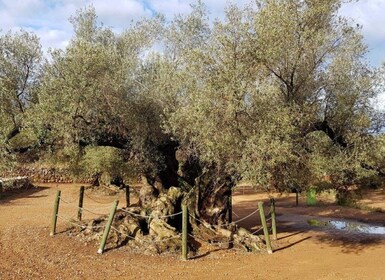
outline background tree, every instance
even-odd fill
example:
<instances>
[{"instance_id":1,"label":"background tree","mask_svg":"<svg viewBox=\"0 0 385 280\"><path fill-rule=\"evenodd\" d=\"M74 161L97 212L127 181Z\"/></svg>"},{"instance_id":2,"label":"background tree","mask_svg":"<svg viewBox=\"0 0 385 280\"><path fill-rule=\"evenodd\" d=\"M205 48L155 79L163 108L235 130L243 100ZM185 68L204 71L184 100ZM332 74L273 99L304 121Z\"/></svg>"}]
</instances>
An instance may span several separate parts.
<instances>
[{"instance_id":1,"label":"background tree","mask_svg":"<svg viewBox=\"0 0 385 280\"><path fill-rule=\"evenodd\" d=\"M147 89L142 77L147 71L143 58L143 54L152 44L161 26L162 19L146 20L137 23L119 35L114 33L111 29L98 25L95 11L92 7L85 10L80 10L76 16L70 19L74 26L75 35L65 51L56 50L51 53L52 58L45 66L41 89L39 93L39 102L31 114L32 125L38 133L45 135L47 144L54 153L59 152L69 157L73 164L77 165L83 153L83 148L87 146L109 146L121 149L121 156L125 159L131 159L138 171L150 174L156 173L160 158L156 149L162 142L164 137L160 127L159 110L155 101L147 97ZM92 149L86 150L92 153Z\"/></svg>"},{"instance_id":2,"label":"background tree","mask_svg":"<svg viewBox=\"0 0 385 280\"><path fill-rule=\"evenodd\" d=\"M16 33L9 32L0 36L0 148L0 157L4 160L3 165L8 163L11 150L22 148L27 144L29 140L19 136L22 130L26 112L37 100L36 96L39 83L40 68L42 60L42 53L40 43L38 37L22 30Z\"/></svg>"},{"instance_id":3,"label":"background tree","mask_svg":"<svg viewBox=\"0 0 385 280\"><path fill-rule=\"evenodd\" d=\"M167 115L167 127L181 142L180 150L184 152L185 160L190 161L192 157L199 162L201 173L195 173L195 177L202 179L204 173L210 178L197 183L203 201L202 212L214 220L225 220L226 197L237 179L250 180L259 185L283 191L295 187L305 188L323 181L328 174L337 189L344 190L360 178L372 175L374 171L363 166L372 119L371 99L379 92L375 74L367 64L365 58L366 48L362 41L359 28L352 28L348 22L337 14L341 1L258 1L258 7L241 10L235 7L228 7L225 22L216 22L210 35L199 48L190 48L180 56L191 62L178 70L191 78L185 80L190 87L178 90L181 106ZM184 24L192 24L187 19Z\"/></svg>"},{"instance_id":4,"label":"background tree","mask_svg":"<svg viewBox=\"0 0 385 280\"><path fill-rule=\"evenodd\" d=\"M261 3L261 11L255 16L256 44L256 55L262 66L272 78L280 92L280 97L286 107L290 107L290 116L298 120L296 126L300 130L298 142L305 150L309 157L309 167L318 161L332 168L322 169L312 173L320 181L322 174L329 174L333 178L340 178L333 183L343 187L352 183L352 177L357 178L366 174L362 167L362 153L372 121L371 100L378 92L375 74L365 59L366 50L359 27L355 28L351 27L348 21L337 14L342 1L268 1ZM322 140L326 135L331 141ZM319 141L311 141L317 137Z\"/></svg>"}]
</instances>

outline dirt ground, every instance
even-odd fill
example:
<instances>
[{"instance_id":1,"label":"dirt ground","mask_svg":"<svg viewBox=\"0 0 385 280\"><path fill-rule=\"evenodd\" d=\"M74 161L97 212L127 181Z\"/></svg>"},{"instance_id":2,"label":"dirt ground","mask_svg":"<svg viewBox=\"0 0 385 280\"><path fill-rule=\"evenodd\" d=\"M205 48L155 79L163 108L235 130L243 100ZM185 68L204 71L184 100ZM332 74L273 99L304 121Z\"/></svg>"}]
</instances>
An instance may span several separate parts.
<instances>
[{"instance_id":1,"label":"dirt ground","mask_svg":"<svg viewBox=\"0 0 385 280\"><path fill-rule=\"evenodd\" d=\"M310 217L328 217L354 219L383 226L385 222L385 214L341 207L326 202L315 207L306 207L302 198L296 208L294 195L275 196L277 200L278 226L278 239L274 244L275 250L272 255L241 252L235 249L229 250L209 246L197 256L187 261L181 261L178 255L148 256L132 252L125 247L109 249L102 255L97 254L98 243L85 243L76 238L68 235L68 222L58 219L58 234L53 237L49 237L49 227L56 190L61 189L63 199L70 204L62 202L60 206L60 215L67 217L75 217L79 185L40 185L42 187L9 196L0 200L0 279L171 279L385 279L385 236L362 234L310 227L305 221ZM234 220L244 217L256 209L257 201L263 200L268 201L268 195L240 189L233 196ZM97 213L108 213L114 197L86 191L85 207L92 209ZM363 200L366 204L385 209L385 193L381 191L368 194ZM239 224L252 230L257 228L258 221L257 216L252 216ZM97 216L86 211L83 218L87 219ZM124 202L124 193L120 193L119 198Z\"/></svg>"}]
</instances>

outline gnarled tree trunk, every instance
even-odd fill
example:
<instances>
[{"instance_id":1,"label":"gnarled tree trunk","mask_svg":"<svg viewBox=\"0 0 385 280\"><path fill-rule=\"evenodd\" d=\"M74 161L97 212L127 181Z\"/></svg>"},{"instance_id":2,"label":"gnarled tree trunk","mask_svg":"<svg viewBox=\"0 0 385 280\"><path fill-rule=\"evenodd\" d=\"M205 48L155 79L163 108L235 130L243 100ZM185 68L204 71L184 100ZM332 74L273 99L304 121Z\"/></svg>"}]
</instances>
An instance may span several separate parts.
<instances>
[{"instance_id":1,"label":"gnarled tree trunk","mask_svg":"<svg viewBox=\"0 0 385 280\"><path fill-rule=\"evenodd\" d=\"M182 200L188 205L190 215L189 224L190 239L196 239L195 242L207 242L227 247L235 246L243 248L248 251L258 251L264 246L259 237L253 235L245 229L241 228L229 222L230 212L229 214L232 189L236 184L231 176L225 176L215 168L209 168L207 172L203 173L198 159L189 160L181 168L183 174L178 174L178 162L176 158L176 146L166 144L162 149L167 167L154 177L144 176L142 179L143 185L139 192L139 204L134 207L128 207L118 212L113 223L113 228L118 229L112 232L110 242L116 246L127 245L137 249L142 248L144 252L159 253L172 251L177 252L181 247L181 240L180 235L182 228L181 217L180 213ZM89 236L89 231L82 231L82 235ZM101 222L97 220L92 224ZM190 250L194 250L192 245Z\"/></svg>"}]
</instances>

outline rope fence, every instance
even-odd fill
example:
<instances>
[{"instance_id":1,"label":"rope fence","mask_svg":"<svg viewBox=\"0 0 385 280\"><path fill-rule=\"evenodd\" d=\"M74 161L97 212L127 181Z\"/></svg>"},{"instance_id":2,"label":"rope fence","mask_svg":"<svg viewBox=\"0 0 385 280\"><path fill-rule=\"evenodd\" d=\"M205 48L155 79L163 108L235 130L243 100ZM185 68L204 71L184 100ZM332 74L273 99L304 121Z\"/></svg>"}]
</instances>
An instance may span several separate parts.
<instances>
[{"instance_id":1,"label":"rope fence","mask_svg":"<svg viewBox=\"0 0 385 280\"><path fill-rule=\"evenodd\" d=\"M247 219L255 214L259 212L259 209L256 209L255 211L244 217L238 220L234 221L234 223L238 223Z\"/></svg>"},{"instance_id":2,"label":"rope fence","mask_svg":"<svg viewBox=\"0 0 385 280\"><path fill-rule=\"evenodd\" d=\"M246 220L259 213L262 225L250 234L255 235L263 230L264 239L268 253L272 253L270 238L270 232L272 233L273 239L277 239L276 229L275 206L275 200L271 198L269 211L265 214L263 202L259 202L257 209L245 216L235 221L226 223L221 225L214 225L200 219L188 212L187 207L182 203L182 211L167 215L153 215L153 213L147 215L140 213L136 213L127 209L122 207L118 208L118 195L116 195L114 201L108 203L113 204L106 224L101 226L85 224L80 223L84 211L99 216L104 216L108 215L107 208L91 209L84 207L83 203L84 195L94 202L105 205L107 202L101 202L91 197L84 190L82 186L79 193L79 205L75 207L78 211L78 223L75 219L76 214L69 218L58 214L60 202L70 205L78 201L75 199L70 201L63 198L60 189L56 194L50 234L51 236L55 235L57 222L58 219L65 221L75 227L79 227L83 230L88 229L103 229L103 237L99 248L98 253L103 253L104 249L110 229L128 239L135 240L136 238L121 231L112 225L113 220L116 212L121 211L135 217L138 217L150 220L154 218L165 219L182 216L182 232L169 238L165 238L158 240L140 240L146 244L155 244L161 242L165 242L174 239L182 238L182 259L187 260L187 236L210 245L218 246L222 246L234 244L234 240L224 241L218 242L205 240L187 232L188 216L204 226L216 234L218 233L213 229L227 229L231 225L235 225ZM239 218L240 216L230 209L229 213L235 215ZM125 191L129 192L128 187ZM266 226L269 221L269 227Z\"/></svg>"},{"instance_id":3,"label":"rope fence","mask_svg":"<svg viewBox=\"0 0 385 280\"><path fill-rule=\"evenodd\" d=\"M208 241L191 234L188 234L190 237L201 242L206 244L210 246L216 247L227 246L232 244L233 246L235 242L236 241L232 240L224 242L210 242ZM233 249L241 251L241 250L235 247Z\"/></svg>"},{"instance_id":4,"label":"rope fence","mask_svg":"<svg viewBox=\"0 0 385 280\"><path fill-rule=\"evenodd\" d=\"M114 200L106 202L103 202L99 200L92 197L85 192L85 196L91 200L92 201L99 204L104 204L104 205L113 203L113 201L117 198L117 194L114 198Z\"/></svg>"},{"instance_id":5,"label":"rope fence","mask_svg":"<svg viewBox=\"0 0 385 280\"><path fill-rule=\"evenodd\" d=\"M156 216L150 215L146 215L138 214L134 212L127 210L123 208L121 208L117 209L123 212L127 213L134 216L141 217L147 219L153 218ZM158 216L155 217L162 219L165 218L169 218L177 216L182 214L182 211L180 211L180 212L168 215Z\"/></svg>"},{"instance_id":6,"label":"rope fence","mask_svg":"<svg viewBox=\"0 0 385 280\"><path fill-rule=\"evenodd\" d=\"M165 238L157 240L152 240L150 241L146 240L142 240L140 241L146 244L151 244L151 245L164 242L171 240L180 238L182 234L180 233L176 235L168 238ZM116 228L112 226L111 225L111 229L123 236L132 240L136 240L135 237L133 237L125 233L123 233Z\"/></svg>"},{"instance_id":7,"label":"rope fence","mask_svg":"<svg viewBox=\"0 0 385 280\"><path fill-rule=\"evenodd\" d=\"M71 200L73 201L68 201L62 198L62 196L60 196L61 203L62 202L68 204L72 204L77 201L77 199Z\"/></svg>"},{"instance_id":8,"label":"rope fence","mask_svg":"<svg viewBox=\"0 0 385 280\"><path fill-rule=\"evenodd\" d=\"M107 215L107 213L97 213L100 212L98 211L103 212L99 210L106 210L104 209L92 210L82 207L77 207L77 209L80 209L85 211L94 215L103 216L103 215ZM94 212L97 211L99 212Z\"/></svg>"},{"instance_id":9,"label":"rope fence","mask_svg":"<svg viewBox=\"0 0 385 280\"><path fill-rule=\"evenodd\" d=\"M105 228L105 226L93 226L82 224L77 223L73 221L73 220L63 216L58 215L58 219L59 218L73 225L74 226L84 229L96 229Z\"/></svg>"},{"instance_id":10,"label":"rope fence","mask_svg":"<svg viewBox=\"0 0 385 280\"><path fill-rule=\"evenodd\" d=\"M260 227L256 230L251 233L253 235L254 235L260 231L264 229L263 228L262 226Z\"/></svg>"}]
</instances>

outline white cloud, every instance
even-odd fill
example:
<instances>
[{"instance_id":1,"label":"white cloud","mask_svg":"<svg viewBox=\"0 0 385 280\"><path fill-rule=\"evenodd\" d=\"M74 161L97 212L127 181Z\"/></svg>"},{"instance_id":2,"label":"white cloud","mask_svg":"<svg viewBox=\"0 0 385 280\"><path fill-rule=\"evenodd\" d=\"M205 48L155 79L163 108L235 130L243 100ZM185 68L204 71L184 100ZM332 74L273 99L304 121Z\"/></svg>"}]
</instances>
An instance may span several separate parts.
<instances>
[{"instance_id":1,"label":"white cloud","mask_svg":"<svg viewBox=\"0 0 385 280\"><path fill-rule=\"evenodd\" d=\"M151 17L155 11L164 14L169 20L176 14L188 14L191 10L190 3L194 0L76 0L0 0L0 28L4 31L22 29L32 30L39 35L45 48L52 47L64 47L72 35L72 27L68 20L70 16L75 14L77 9L90 5L94 6L101 22L118 30L128 26L132 20L136 20L142 17ZM379 65L385 58L385 18L382 14L385 10L385 0L363 0L358 2L354 1L346 4L342 7L341 14L352 18L356 22L362 25L365 39L369 46L370 53L369 57L373 65ZM205 0L204 2L208 7L211 19L224 17L224 10L228 3L234 2L241 7L252 0L227 0L222 1L216 0Z\"/></svg>"},{"instance_id":2,"label":"white cloud","mask_svg":"<svg viewBox=\"0 0 385 280\"><path fill-rule=\"evenodd\" d=\"M238 7L243 8L252 1L247 0L229 1L205 0L207 1L204 1L205 5L207 5L208 9L209 9L211 18L216 19L214 18L218 18L220 19L224 18L224 12L227 6L231 4L236 4Z\"/></svg>"},{"instance_id":3,"label":"white cloud","mask_svg":"<svg viewBox=\"0 0 385 280\"><path fill-rule=\"evenodd\" d=\"M99 18L105 25L110 26L116 28L126 27L129 25L130 21L139 19L143 17L152 17L152 11L144 6L140 1L130 0L124 0L126 1L118 0L113 0L107 1L103 0L93 1L93 4L90 0L88 4L92 4L95 8Z\"/></svg>"},{"instance_id":4,"label":"white cloud","mask_svg":"<svg viewBox=\"0 0 385 280\"><path fill-rule=\"evenodd\" d=\"M190 3L189 1L181 0L152 0L147 3L158 13L160 13L166 16L166 18L170 19L174 16L172 15L182 14L186 14L190 12L191 8L189 4Z\"/></svg>"},{"instance_id":5,"label":"white cloud","mask_svg":"<svg viewBox=\"0 0 385 280\"><path fill-rule=\"evenodd\" d=\"M59 48L63 49L68 45L69 39L72 34L69 32L64 30L52 29L43 28L41 29L35 31L35 32L39 37L41 41L41 43L45 52L50 48Z\"/></svg>"},{"instance_id":6,"label":"white cloud","mask_svg":"<svg viewBox=\"0 0 385 280\"><path fill-rule=\"evenodd\" d=\"M182 14L183 15L187 14L192 10L190 5L194 1L180 0L151 0L147 2L155 11L162 14L166 16L167 19L172 19L174 15ZM208 7L209 15L211 19L219 18L223 18L225 9L229 4L234 3L240 7L242 7L251 2L250 0L237 0L239 1L231 0L224 1L212 0L207 0L203 3Z\"/></svg>"},{"instance_id":7,"label":"white cloud","mask_svg":"<svg viewBox=\"0 0 385 280\"><path fill-rule=\"evenodd\" d=\"M372 64L378 66L385 60L385 19L384 15L385 7L385 0L361 0L363 1L347 3L342 7L341 12L342 15L350 18L356 23L361 25L365 41L368 45L370 51L369 56Z\"/></svg>"},{"instance_id":8,"label":"white cloud","mask_svg":"<svg viewBox=\"0 0 385 280\"><path fill-rule=\"evenodd\" d=\"M155 12L164 14L167 19L172 19L175 14L188 14L191 10L190 3L195 0L74 0L0 0L0 29L4 32L11 30L15 31L21 28L34 32L40 37L42 45L45 52L49 48L65 48L72 35L72 27L68 20L70 16L75 14L76 10L90 5L94 6L100 21L116 30L120 30L128 26L132 20L136 20L142 17L151 17ZM342 15L352 18L352 21L363 26L364 37L369 46L369 59L373 65L378 66L385 60L385 0L362 0L344 4L341 10ZM224 11L228 3L235 3L241 7L253 1L251 0L223 0L205 0L204 2L208 8L211 19L224 17ZM385 93L377 99L378 106L385 108Z\"/></svg>"},{"instance_id":9,"label":"white cloud","mask_svg":"<svg viewBox=\"0 0 385 280\"><path fill-rule=\"evenodd\" d=\"M341 14L351 18L357 23L363 26L363 30L367 38L371 40L385 40L385 29L381 27L385 26L385 19L384 15L385 7L385 0L365 0L357 2L347 3L343 6L341 10Z\"/></svg>"},{"instance_id":10,"label":"white cloud","mask_svg":"<svg viewBox=\"0 0 385 280\"><path fill-rule=\"evenodd\" d=\"M44 49L53 48L64 48L68 43L72 35L72 27L68 20L78 9L92 5L95 7L99 20L107 26L110 26L117 30L129 26L130 21L138 19L142 17L152 17L152 11L148 8L139 0L112 0L108 1L100 0L61 0L57 1L37 0L0 0L0 26L3 32L10 30L16 31L22 28L35 33L39 36Z\"/></svg>"}]
</instances>

